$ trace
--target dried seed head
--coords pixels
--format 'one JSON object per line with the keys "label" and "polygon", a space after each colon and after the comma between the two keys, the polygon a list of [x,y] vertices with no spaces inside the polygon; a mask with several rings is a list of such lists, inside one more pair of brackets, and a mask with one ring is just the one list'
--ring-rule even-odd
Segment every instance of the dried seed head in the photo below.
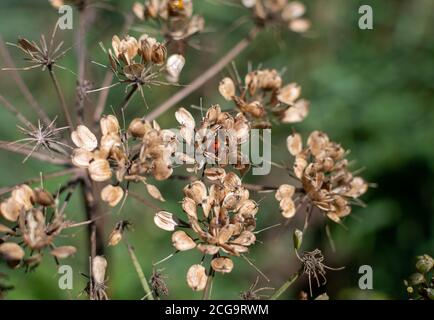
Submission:
{"label": "dried seed head", "polygon": [[106,115],[101,118],[100,123],[100,124],[102,135],[117,134],[119,133],[120,128],[119,123],[116,117],[112,115]]}
{"label": "dried seed head", "polygon": [[167,59],[166,68],[167,72],[169,76],[168,78],[170,82],[174,83],[178,82],[181,72],[185,64],[185,59],[182,55],[178,54],[173,54]]}
{"label": "dried seed head", "polygon": [[167,231],[174,231],[175,227],[179,224],[173,219],[173,214],[165,211],[159,211],[154,217],[154,223],[160,228]]}
{"label": "dried seed head", "polygon": [[93,279],[96,284],[104,284],[105,280],[105,276],[107,267],[107,261],[104,257],[100,256],[95,256],[92,261],[92,273]]}
{"label": "dried seed head", "polygon": [[139,38],[140,48],[139,53],[140,53],[145,63],[146,62],[150,62],[152,61],[153,49],[154,45],[158,43],[156,39],[147,35],[148,34],[144,34]]}
{"label": "dried seed head", "polygon": [[90,151],[81,148],[77,148],[73,150],[73,152],[71,158],[74,165],[81,168],[85,168],[89,167],[90,162],[94,159],[94,154]]}
{"label": "dried seed head", "polygon": [[26,210],[30,210],[33,206],[33,204],[35,196],[34,191],[27,185],[24,184],[17,187],[12,191],[11,198]]}
{"label": "dried seed head", "polygon": [[116,223],[115,227],[112,231],[109,236],[108,246],[115,246],[122,240],[124,231],[130,227],[131,225],[130,221],[125,220],[121,220]]}
{"label": "dried seed head", "polygon": [[167,49],[165,45],[160,43],[156,43],[152,48],[152,53],[151,58],[152,62],[158,65],[162,65],[166,61],[167,55]]}
{"label": "dried seed head", "polygon": [[23,209],[22,205],[21,205],[12,198],[8,198],[2,202],[0,206],[0,212],[1,214],[6,220],[14,222],[17,221],[22,209]]}
{"label": "dried seed head", "polygon": [[123,189],[119,186],[107,185],[102,189],[101,194],[101,199],[105,202],[106,202],[112,207],[114,207],[122,200],[124,193]]}
{"label": "dried seed head", "polygon": [[59,259],[64,259],[69,257],[75,254],[77,250],[75,247],[71,246],[61,246],[63,247],[58,247],[54,249],[50,252],[53,256]]}
{"label": "dried seed head", "polygon": [[203,254],[214,255],[218,253],[220,249],[218,246],[206,244],[198,244],[197,247],[197,249],[203,253]]}
{"label": "dried seed head", "polygon": [[111,178],[112,174],[109,163],[107,160],[103,159],[98,159],[91,162],[88,168],[91,179],[95,181],[100,182],[105,181]]}
{"label": "dried seed head", "polygon": [[196,247],[196,243],[192,240],[190,236],[185,233],[184,231],[178,230],[179,231],[175,231],[172,235],[172,243],[175,248],[180,251],[186,251],[192,249]]}
{"label": "dried seed head", "polygon": [[38,188],[34,190],[34,195],[35,195],[34,199],[35,203],[46,207],[51,206],[55,204],[55,201],[52,195],[47,191],[43,189]]}
{"label": "dried seed head", "polygon": [[291,185],[285,184],[284,184],[280,186],[276,192],[275,196],[276,200],[280,201],[286,198],[292,198],[292,195],[293,197],[295,191],[295,187]]}
{"label": "dried seed head", "polygon": [[298,84],[294,83],[290,83],[279,90],[279,92],[277,96],[277,99],[281,102],[288,105],[292,105],[300,96],[301,92],[301,88]]}
{"label": "dried seed head", "polygon": [[7,242],[0,244],[0,258],[4,260],[8,265],[9,267],[14,268],[19,265],[25,254],[24,250],[17,244],[12,242]]}
{"label": "dried seed head", "polygon": [[201,204],[205,202],[207,196],[207,192],[205,184],[201,181],[198,180],[193,182],[186,186],[183,190],[185,195],[190,198],[194,200],[196,204]]}
{"label": "dried seed head", "polygon": [[96,137],[87,127],[83,125],[79,125],[76,129],[76,130],[71,133],[71,138],[74,144],[79,148],[80,148],[84,149],[88,151],[92,151],[96,149],[98,144],[97,138]]}
{"label": "dried seed head", "polygon": [[123,39],[121,40],[116,34],[112,39],[112,45],[115,55],[118,59],[120,59],[126,63],[128,66],[131,62],[137,54],[138,52],[138,43],[136,39],[135,38],[128,35]]}
{"label": "dried seed head", "polygon": [[202,265],[196,264],[190,267],[187,273],[187,281],[188,285],[192,290],[197,291],[201,291],[205,289],[208,278],[205,269]]}
{"label": "dried seed head", "polygon": [[216,258],[211,261],[211,265],[214,271],[224,273],[230,273],[232,270],[234,265],[232,260],[226,257],[218,257],[220,258]]}
{"label": "dried seed head", "polygon": [[141,118],[137,118],[133,119],[129,126],[128,131],[132,136],[138,138],[142,138],[148,131],[152,129],[151,125],[147,122]]}
{"label": "dried seed head", "polygon": [[166,277],[162,275],[161,270],[156,270],[154,269],[149,282],[150,282],[153,291],[157,297],[160,296],[166,296],[170,293],[169,292],[168,288],[164,280]]}
{"label": "dried seed head", "polygon": [[222,79],[219,84],[219,88],[218,88],[220,93],[223,97],[224,98],[229,101],[232,100],[235,95],[235,85],[232,79],[228,77]]}
{"label": "dried seed head", "polygon": [[235,244],[241,245],[247,247],[255,243],[256,239],[256,238],[255,234],[250,231],[243,231],[240,235],[240,236],[236,238],[233,242]]}
{"label": "dried seed head", "polygon": [[425,274],[426,273],[430,272],[434,267],[434,259],[430,256],[426,254],[417,257],[416,264],[416,269],[420,272]]}

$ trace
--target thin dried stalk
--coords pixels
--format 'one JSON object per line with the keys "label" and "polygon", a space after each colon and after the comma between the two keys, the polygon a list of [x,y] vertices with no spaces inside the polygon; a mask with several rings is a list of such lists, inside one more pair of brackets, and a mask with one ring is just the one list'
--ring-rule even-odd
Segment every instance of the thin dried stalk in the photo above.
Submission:
{"label": "thin dried stalk", "polygon": [[59,98],[66,120],[69,127],[70,131],[73,131],[74,129],[73,121],[69,112],[68,106],[67,104],[62,90],[52,68],[48,66],[48,72],[49,70],[50,77],[55,87],[56,92]]}
{"label": "thin dried stalk", "polygon": [[276,300],[293,284],[294,284],[301,274],[302,270],[300,270],[300,271],[293,274],[292,274],[286,282],[271,296],[269,300]]}
{"label": "thin dried stalk", "polygon": [[145,292],[145,297],[149,300],[154,300],[154,297],[151,290],[149,286],[146,278],[135,254],[134,249],[132,246],[127,243],[127,248],[131,259],[135,269],[137,273],[142,286]]}
{"label": "thin dried stalk", "polygon": [[162,104],[151,112],[144,118],[149,121],[150,121],[155,119],[175,105],[179,103],[183,99],[195,91],[221,71],[224,67],[238,56],[252,41],[256,36],[259,30],[255,28],[251,31],[247,37],[243,39],[239,42],[217,62],[213,65],[206,71],[184,88],[167,100]]}

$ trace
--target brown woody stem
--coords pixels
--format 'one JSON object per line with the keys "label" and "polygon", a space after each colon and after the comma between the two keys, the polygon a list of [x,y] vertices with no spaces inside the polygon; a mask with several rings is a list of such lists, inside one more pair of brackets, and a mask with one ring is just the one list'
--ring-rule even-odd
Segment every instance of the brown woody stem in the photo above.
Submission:
{"label": "brown woody stem", "polygon": [[67,123],[71,132],[75,129],[74,128],[71,116],[63,93],[61,89],[58,81],[51,66],[49,66],[48,69],[50,76],[51,79],[54,85],[56,92],[58,96],[64,113],[66,118]]}

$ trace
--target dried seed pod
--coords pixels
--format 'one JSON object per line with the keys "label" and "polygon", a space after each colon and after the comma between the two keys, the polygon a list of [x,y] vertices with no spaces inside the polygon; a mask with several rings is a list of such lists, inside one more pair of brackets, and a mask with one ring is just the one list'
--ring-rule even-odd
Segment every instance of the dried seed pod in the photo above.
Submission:
{"label": "dried seed pod", "polygon": [[293,133],[287,137],[287,148],[291,155],[295,156],[302,152],[302,140],[301,135],[297,133]]}
{"label": "dried seed pod", "polygon": [[167,49],[165,45],[160,43],[156,43],[152,48],[152,52],[151,57],[152,62],[158,65],[162,65],[166,61],[167,55]]}
{"label": "dried seed pod", "polygon": [[305,5],[302,3],[298,1],[290,1],[285,7],[282,12],[282,19],[287,21],[299,18],[305,14],[306,10]]}
{"label": "dried seed pod", "polygon": [[196,248],[204,254],[213,255],[217,254],[220,249],[218,246],[206,244],[198,244]]}
{"label": "dried seed pod", "polygon": [[285,198],[280,201],[280,206],[281,212],[283,216],[284,217],[288,219],[293,217],[295,215],[296,211],[295,205],[292,199],[290,198]]}
{"label": "dried seed pod", "polygon": [[257,118],[261,118],[263,117],[265,113],[265,109],[261,102],[257,101],[254,101],[248,104],[243,104],[239,106],[241,111],[249,114],[253,117]]}
{"label": "dried seed pod", "polygon": [[197,216],[197,206],[195,202],[192,198],[186,197],[184,197],[182,203],[182,207],[184,211],[188,216],[193,218],[195,219],[199,218]]}
{"label": "dried seed pod", "polygon": [[13,222],[17,221],[18,218],[23,208],[22,205],[21,205],[12,198],[8,198],[0,204],[0,212],[3,217],[7,220]]}
{"label": "dried seed pod", "polygon": [[87,150],[81,148],[77,148],[73,150],[73,152],[71,158],[74,165],[81,168],[85,168],[89,167],[90,162],[92,161],[94,157],[93,153]]}
{"label": "dried seed pod", "polygon": [[120,59],[126,63],[128,65],[130,64],[133,58],[137,55],[138,51],[138,43],[136,39],[135,38],[128,35],[124,37],[125,38],[121,40],[116,34],[112,39],[112,45],[115,55],[118,59]]}
{"label": "dried seed pod", "polygon": [[50,254],[59,259],[64,259],[69,257],[75,254],[77,250],[75,247],[71,246],[63,246],[53,249],[50,253]]}
{"label": "dried seed pod", "polygon": [[218,180],[220,181],[225,177],[226,173],[224,169],[223,168],[219,168],[215,167],[217,168],[209,168],[205,169],[204,174],[208,179],[212,181],[216,181]]}
{"label": "dried seed pod", "polygon": [[188,285],[192,290],[197,291],[201,291],[205,289],[207,283],[208,277],[206,274],[205,268],[202,265],[196,264],[190,267],[188,271],[186,276]]}
{"label": "dried seed pod", "polygon": [[235,85],[232,79],[228,77],[226,77],[220,81],[218,89],[220,93],[223,97],[225,99],[228,101],[231,101],[235,95]]}
{"label": "dried seed pod", "polygon": [[152,61],[153,47],[158,43],[156,39],[147,35],[148,34],[144,34],[139,38],[140,48],[139,53],[140,53],[145,63],[146,62],[150,62]]}
{"label": "dried seed pod", "polygon": [[242,3],[245,7],[250,8],[254,7],[256,4],[257,0],[242,0]]}
{"label": "dried seed pod", "polygon": [[14,268],[19,265],[25,254],[24,250],[17,244],[12,242],[7,242],[0,244],[0,258],[4,260],[8,265],[9,267]]}
{"label": "dried seed pod", "polygon": [[79,148],[80,148],[84,149],[88,151],[92,151],[97,148],[98,142],[96,137],[87,127],[83,125],[79,125],[76,129],[76,130],[71,133],[71,138],[74,144]]}
{"label": "dried seed pod", "polygon": [[111,152],[113,148],[120,147],[121,147],[121,138],[118,133],[109,133],[111,134],[103,135],[101,138],[100,144],[101,144],[100,150],[107,153],[107,155]]}
{"label": "dried seed pod", "polygon": [[291,31],[299,33],[303,33],[309,30],[311,26],[311,22],[309,20],[301,18],[297,18],[299,19],[292,20],[290,21],[288,26]]}
{"label": "dried seed pod", "polygon": [[281,122],[284,123],[298,123],[304,120],[308,114],[309,112],[309,101],[308,101],[304,99],[300,99],[295,102],[293,106],[290,107],[283,112],[281,116]]}
{"label": "dried seed pod", "polygon": [[301,87],[296,83],[290,83],[279,90],[279,92],[277,96],[278,101],[288,105],[292,105],[300,96],[301,92]]}
{"label": "dried seed pod", "polygon": [[161,181],[161,180],[165,180],[169,178],[173,172],[173,169],[169,162],[165,159],[161,158],[155,160],[153,164],[152,173],[155,179]]}
{"label": "dried seed pod", "polygon": [[252,200],[248,199],[242,202],[237,211],[240,214],[243,216],[255,216],[257,213],[259,209],[259,208],[256,202]]}
{"label": "dried seed pod", "polygon": [[319,131],[313,131],[309,136],[307,142],[307,144],[312,154],[315,156],[319,155],[324,148],[328,145],[330,141],[328,136],[326,133]]}
{"label": "dried seed pod", "polygon": [[236,239],[232,241],[232,243],[244,246],[249,246],[255,243],[256,239],[256,236],[250,231],[243,231]]}
{"label": "dried seed pod", "polygon": [[114,207],[122,200],[124,193],[123,189],[119,186],[107,185],[102,189],[101,194],[101,199],[105,202],[106,202],[112,207]]}
{"label": "dried seed pod", "polygon": [[161,211],[157,213],[156,213],[154,217],[154,223],[160,228],[167,231],[174,231],[175,227],[179,224],[173,219],[173,214],[165,211]]}
{"label": "dried seed pod", "polygon": [[154,185],[150,184],[146,184],[146,188],[148,193],[151,197],[160,201],[164,202],[165,200],[158,188]]}
{"label": "dried seed pod", "polygon": [[135,2],[133,5],[132,10],[135,16],[140,20],[144,20],[145,16],[145,7],[142,3],[138,2]]}
{"label": "dried seed pod", "polygon": [[192,249],[196,247],[196,243],[192,240],[190,236],[185,233],[184,231],[178,230],[179,231],[175,231],[172,235],[172,243],[175,248],[180,251],[186,251]]}
{"label": "dried seed pod", "polygon": [[293,167],[294,173],[297,178],[301,179],[304,171],[307,166],[307,160],[300,156],[296,156]]}
{"label": "dried seed pod", "polygon": [[184,108],[179,108],[175,113],[176,120],[183,126],[189,128],[195,128],[195,121],[191,113]]}
{"label": "dried seed pod", "polygon": [[101,285],[104,284],[105,280],[105,276],[107,267],[107,261],[104,257],[100,256],[95,256],[92,260],[92,274],[95,284]]}
{"label": "dried seed pod", "polygon": [[112,172],[108,161],[104,159],[97,159],[90,163],[89,167],[88,168],[91,179],[95,181],[100,182],[105,181],[111,178],[112,174]]}
{"label": "dried seed pod", "polygon": [[103,136],[105,135],[114,134],[118,134],[120,129],[119,123],[116,117],[112,115],[106,115],[101,118],[100,123],[101,131]]}
{"label": "dried seed pod", "polygon": [[121,220],[116,223],[115,227],[112,231],[109,236],[108,246],[115,246],[122,240],[124,231],[130,227],[131,225],[130,221],[125,220]]}
{"label": "dried seed pod", "polygon": [[232,270],[234,265],[232,260],[226,257],[218,257],[220,258],[216,258],[211,261],[211,265],[214,270],[214,271],[224,273],[230,273]]}
{"label": "dried seed pod", "polygon": [[33,189],[32,189],[27,185],[24,184],[17,187],[12,191],[11,198],[14,200],[21,206],[26,210],[30,210],[33,206],[33,204],[35,196]]}
{"label": "dried seed pod", "polygon": [[178,82],[181,72],[185,64],[185,59],[182,55],[178,54],[173,54],[167,59],[166,68],[169,78],[168,78],[170,82]]}
{"label": "dried seed pod", "polygon": [[136,118],[131,121],[131,122],[129,126],[128,131],[132,136],[138,138],[142,138],[150,129],[151,131],[151,125],[143,119],[141,118]]}
{"label": "dried seed pod", "polygon": [[185,195],[190,198],[194,200],[196,204],[201,204],[205,202],[207,196],[207,192],[205,184],[201,181],[198,180],[193,182],[186,186],[183,190]]}
{"label": "dried seed pod", "polygon": [[36,188],[34,191],[34,196],[35,194],[34,201],[34,202],[38,204],[46,207],[51,206],[55,204],[55,201],[53,197],[49,192],[45,190],[40,188]]}
{"label": "dried seed pod", "polygon": [[286,198],[292,198],[295,192],[295,187],[291,185],[286,184],[282,184],[278,189],[276,192],[275,196],[276,200],[280,201]]}

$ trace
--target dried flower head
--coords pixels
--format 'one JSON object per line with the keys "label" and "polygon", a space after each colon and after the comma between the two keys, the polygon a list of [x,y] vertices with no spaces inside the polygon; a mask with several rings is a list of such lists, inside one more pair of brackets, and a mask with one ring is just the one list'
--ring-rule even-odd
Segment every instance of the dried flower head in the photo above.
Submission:
{"label": "dried flower head", "polygon": [[261,128],[270,128],[274,118],[283,123],[295,123],[303,121],[308,114],[309,108],[309,101],[300,98],[301,90],[299,85],[295,83],[284,85],[281,77],[277,70],[273,69],[260,69],[248,73],[245,77],[244,83],[238,83],[238,81],[228,77],[224,78],[219,85],[219,92],[226,100],[234,102],[236,108],[241,111],[252,124],[252,127]]}
{"label": "dried flower head", "polygon": [[287,140],[288,150],[295,158],[293,169],[294,175],[300,182],[302,187],[296,191],[294,187],[286,184],[280,186],[276,193],[276,198],[280,203],[282,214],[287,218],[291,218],[296,213],[296,209],[300,207],[304,204],[312,211],[312,206],[325,214],[332,220],[339,223],[342,218],[350,214],[351,210],[351,204],[357,203],[359,197],[367,191],[368,185],[362,178],[353,174],[348,167],[348,161],[346,158],[346,151],[338,144],[330,140],[326,133],[315,131],[310,134],[305,148],[302,147],[301,137],[296,132],[289,136]]}
{"label": "dried flower head", "polygon": [[166,275],[165,277],[162,273],[163,270],[158,270],[154,269],[150,279],[149,282],[151,286],[153,292],[156,297],[167,296],[169,295],[169,290],[165,281]]}

